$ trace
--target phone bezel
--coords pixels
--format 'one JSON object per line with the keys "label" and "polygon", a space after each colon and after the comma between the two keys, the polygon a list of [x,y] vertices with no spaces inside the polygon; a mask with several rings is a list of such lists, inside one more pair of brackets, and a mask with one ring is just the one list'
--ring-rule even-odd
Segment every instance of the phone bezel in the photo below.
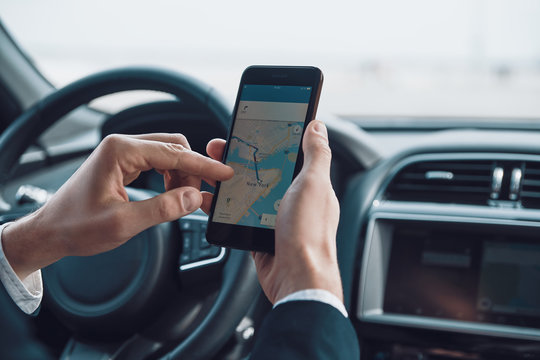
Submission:
{"label": "phone bezel", "polygon": [[[229,148],[230,140],[235,123],[242,90],[244,85],[312,86],[312,90],[306,115],[304,127],[301,137],[302,142],[306,126],[315,118],[323,80],[323,76],[321,70],[315,67],[307,66],[258,66],[249,66],[243,73],[238,90],[231,123],[227,138],[227,142],[222,161],[224,164]],[[241,225],[228,224],[212,221],[221,183],[219,181],[216,186],[210,212],[206,236],[208,241],[214,245],[239,249],[274,253],[275,230]],[[303,155],[302,146],[300,145],[293,175],[293,180],[301,169],[303,162]]]}

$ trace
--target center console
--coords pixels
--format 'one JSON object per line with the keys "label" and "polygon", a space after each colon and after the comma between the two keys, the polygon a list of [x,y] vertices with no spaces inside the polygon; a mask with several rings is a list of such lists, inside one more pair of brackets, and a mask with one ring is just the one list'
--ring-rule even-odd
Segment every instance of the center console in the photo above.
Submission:
{"label": "center console", "polygon": [[482,335],[502,336],[506,338],[540,340],[540,222],[518,220],[502,221],[483,218],[426,215],[411,215],[395,213],[379,213],[372,216],[369,223],[362,265],[357,312],[358,318],[363,322]]}

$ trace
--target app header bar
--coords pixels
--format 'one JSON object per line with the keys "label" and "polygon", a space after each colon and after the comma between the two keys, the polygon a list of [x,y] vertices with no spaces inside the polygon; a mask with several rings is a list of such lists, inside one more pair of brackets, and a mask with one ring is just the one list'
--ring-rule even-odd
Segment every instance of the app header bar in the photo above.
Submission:
{"label": "app header bar", "polygon": [[243,86],[241,97],[242,101],[278,102],[299,103],[308,103],[310,98],[312,88],[309,86],[294,86],[272,85],[257,85],[247,84]]}

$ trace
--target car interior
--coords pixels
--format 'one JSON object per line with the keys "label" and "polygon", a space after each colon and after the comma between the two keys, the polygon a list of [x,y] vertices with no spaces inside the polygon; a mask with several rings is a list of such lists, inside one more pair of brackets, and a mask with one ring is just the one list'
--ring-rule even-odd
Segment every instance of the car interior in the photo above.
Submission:
{"label": "car interior", "polygon": [[[362,360],[459,360],[540,359],[540,110],[540,49],[537,44],[535,75],[528,79],[537,116],[514,116],[423,116],[371,115],[322,111],[317,115],[328,127],[332,157],[331,180],[340,204],[340,222],[336,241],[346,309],[358,336]],[[262,322],[272,306],[261,291],[250,253],[210,245],[205,238],[207,215],[199,210],[183,218],[148,229],[115,250],[95,256],[66,258],[42,270],[45,294],[39,315],[28,319],[35,331],[35,338],[57,359],[148,359],[161,358],[233,360],[247,359]],[[5,23],[0,21],[0,223],[10,222],[40,207],[75,172],[102,139],[110,134],[183,133],[194,150],[203,154],[209,139],[226,137],[231,122],[232,102],[199,75],[151,65],[114,67],[84,75],[60,87],[50,82]],[[131,201],[144,200],[164,191],[161,174],[148,170],[127,188]],[[93,105],[96,99],[136,90],[161,94],[157,99],[141,97],[141,101],[116,111],[105,111]],[[505,82],[506,68],[496,69]],[[237,83],[230,83],[231,92],[236,90]]]}

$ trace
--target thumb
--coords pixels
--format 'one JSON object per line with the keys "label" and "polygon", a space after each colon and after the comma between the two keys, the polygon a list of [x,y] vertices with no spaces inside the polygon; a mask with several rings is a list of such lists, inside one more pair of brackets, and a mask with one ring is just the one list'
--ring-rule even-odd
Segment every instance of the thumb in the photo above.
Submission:
{"label": "thumb", "polygon": [[329,176],[330,172],[331,156],[331,151],[329,146],[327,129],[323,122],[316,120],[308,124],[304,136],[302,146],[304,154],[304,163],[302,171],[312,171],[322,176]]}
{"label": "thumb", "polygon": [[130,218],[133,223],[134,234],[138,233],[148,228],[161,223],[175,220],[188,214],[198,209],[202,203],[202,194],[195,188],[186,186],[167,191],[150,199],[134,202],[130,202],[125,205],[130,207]]}

